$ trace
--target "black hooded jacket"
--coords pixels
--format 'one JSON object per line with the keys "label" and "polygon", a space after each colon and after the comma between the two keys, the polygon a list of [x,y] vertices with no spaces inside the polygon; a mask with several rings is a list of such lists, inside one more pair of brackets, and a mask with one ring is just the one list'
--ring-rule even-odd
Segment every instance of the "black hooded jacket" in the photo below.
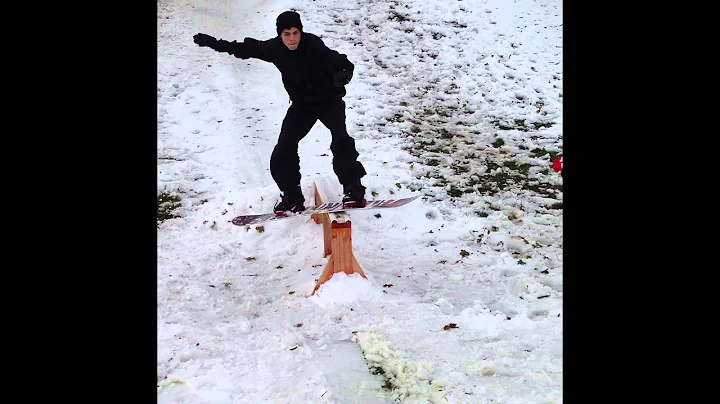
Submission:
{"label": "black hooded jacket", "polygon": [[348,60],[346,55],[328,48],[320,38],[310,33],[302,32],[299,46],[293,51],[289,50],[283,43],[280,36],[271,39],[262,41],[251,38],[245,38],[243,42],[219,40],[214,48],[220,52],[226,52],[240,59],[256,58],[274,64],[281,73],[284,86],[292,102],[307,103],[313,103],[325,101],[334,98],[342,98],[347,94],[344,86],[339,87],[334,85],[333,78],[335,73],[344,70],[352,74],[355,66]]}

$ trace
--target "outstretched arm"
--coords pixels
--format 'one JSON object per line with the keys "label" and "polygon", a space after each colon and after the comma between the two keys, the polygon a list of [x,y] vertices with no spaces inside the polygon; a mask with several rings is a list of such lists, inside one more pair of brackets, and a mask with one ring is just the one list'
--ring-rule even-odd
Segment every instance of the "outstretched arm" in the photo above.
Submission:
{"label": "outstretched arm", "polygon": [[243,42],[220,40],[206,34],[199,33],[193,36],[195,43],[202,47],[208,47],[218,52],[224,52],[241,59],[255,58],[270,62],[269,53],[264,50],[264,42],[256,40],[252,38],[245,38]]}

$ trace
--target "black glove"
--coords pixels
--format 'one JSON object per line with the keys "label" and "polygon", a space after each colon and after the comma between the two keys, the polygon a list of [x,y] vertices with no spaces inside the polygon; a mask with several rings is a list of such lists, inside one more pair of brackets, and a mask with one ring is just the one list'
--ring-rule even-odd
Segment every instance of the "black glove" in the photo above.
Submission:
{"label": "black glove", "polygon": [[212,48],[213,48],[217,41],[214,37],[201,33],[199,33],[193,36],[193,41],[201,47],[205,47],[206,46]]}
{"label": "black glove", "polygon": [[334,86],[341,87],[348,84],[352,78],[353,74],[345,69],[334,74],[333,79]]}

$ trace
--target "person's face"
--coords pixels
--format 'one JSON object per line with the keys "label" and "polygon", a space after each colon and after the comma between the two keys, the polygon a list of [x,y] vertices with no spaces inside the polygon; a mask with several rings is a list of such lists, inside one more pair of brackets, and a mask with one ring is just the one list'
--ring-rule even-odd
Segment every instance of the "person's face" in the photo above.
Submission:
{"label": "person's face", "polygon": [[284,29],[281,33],[281,37],[284,44],[291,50],[296,50],[300,42],[301,38],[301,34],[300,30],[294,27],[288,29]]}

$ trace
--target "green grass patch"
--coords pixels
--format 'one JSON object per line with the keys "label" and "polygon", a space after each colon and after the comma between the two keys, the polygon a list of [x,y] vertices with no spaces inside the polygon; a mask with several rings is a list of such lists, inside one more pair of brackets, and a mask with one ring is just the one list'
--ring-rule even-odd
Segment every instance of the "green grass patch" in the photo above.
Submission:
{"label": "green grass patch", "polygon": [[536,129],[545,128],[549,128],[553,126],[555,124],[551,122],[535,122],[533,124],[535,128]]}
{"label": "green grass patch", "polygon": [[393,10],[390,13],[388,20],[401,22],[412,21],[408,16],[399,13]]}
{"label": "green grass patch", "polygon": [[516,119],[514,120],[515,126],[516,128],[523,131],[527,131],[528,129],[527,124],[526,126],[525,120],[521,119]]}
{"label": "green grass patch", "polygon": [[462,196],[465,192],[462,190],[454,186],[451,186],[449,191],[448,189],[448,194],[452,197],[458,197]]}
{"label": "green grass patch", "polygon": [[552,122],[534,122],[529,124],[525,119],[515,119],[511,122],[503,121],[496,119],[489,122],[495,125],[501,130],[517,130],[521,131],[526,132],[533,130],[537,130],[541,128],[548,128],[552,127],[556,123]]}
{"label": "green grass patch", "polygon": [[459,164],[460,163],[456,163],[451,166],[451,167],[454,171],[457,174],[468,173],[470,170],[468,166]]}
{"label": "green grass patch", "polygon": [[157,219],[158,225],[166,220],[178,217],[172,212],[176,209],[181,206],[180,199],[177,195],[164,192],[162,192],[157,195]]}
{"label": "green grass patch", "polygon": [[559,151],[549,151],[544,149],[538,148],[536,148],[530,151],[534,158],[535,157],[542,157],[547,154],[548,156],[549,154],[550,159],[554,161],[560,153]]}
{"label": "green grass patch", "polygon": [[399,113],[397,113],[387,120],[390,122],[397,123],[402,121],[403,115]]}

